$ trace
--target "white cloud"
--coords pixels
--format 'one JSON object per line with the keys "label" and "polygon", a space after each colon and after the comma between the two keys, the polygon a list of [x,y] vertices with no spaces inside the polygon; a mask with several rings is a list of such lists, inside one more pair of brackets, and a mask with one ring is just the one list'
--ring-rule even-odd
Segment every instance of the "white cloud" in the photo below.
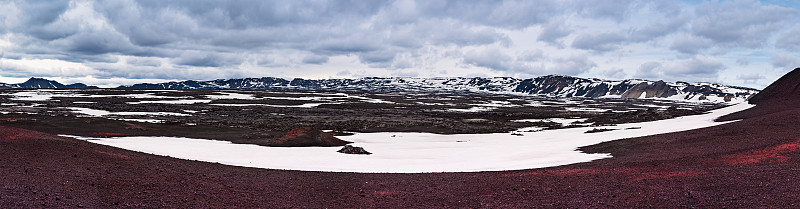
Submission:
{"label": "white cloud", "polygon": [[679,52],[689,54],[696,54],[703,50],[713,46],[713,41],[710,39],[691,35],[682,33],[676,36],[671,45],[670,48]]}
{"label": "white cloud", "polygon": [[668,62],[667,63],[655,62],[647,62],[640,65],[635,75],[636,78],[659,79],[674,81],[684,81],[693,82],[704,81],[717,82],[719,72],[727,68],[721,61],[716,59],[699,55],[687,59]]}
{"label": "white cloud", "polygon": [[611,32],[613,33],[589,34],[582,34],[576,37],[572,43],[572,47],[580,49],[592,50],[602,52],[610,51],[618,49],[620,45],[627,41],[627,37],[623,34],[617,33]]}
{"label": "white cloud", "polygon": [[765,79],[766,77],[758,73],[751,73],[747,74],[741,74],[736,76],[737,79],[742,80],[746,83],[755,83],[759,81],[757,80]]}
{"label": "white cloud", "polygon": [[480,67],[501,71],[510,70],[513,58],[496,48],[487,48],[489,49],[477,50],[473,50],[469,51],[464,54],[464,63]]}

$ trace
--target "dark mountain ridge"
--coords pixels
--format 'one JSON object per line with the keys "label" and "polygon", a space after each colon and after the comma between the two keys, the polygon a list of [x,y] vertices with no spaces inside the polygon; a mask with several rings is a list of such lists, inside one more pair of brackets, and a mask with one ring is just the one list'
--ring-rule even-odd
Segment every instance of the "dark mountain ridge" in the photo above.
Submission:
{"label": "dark mountain ridge", "polygon": [[93,86],[89,86],[82,83],[78,83],[65,85],[60,83],[56,81],[39,78],[31,77],[30,79],[22,83],[16,84],[12,84],[0,83],[0,88],[20,88],[43,89],[93,89],[99,87]]}
{"label": "dark mountain ridge", "polygon": [[[297,78],[290,80],[272,77],[231,79],[219,79],[207,81],[198,81],[192,80],[161,83],[143,83],[116,87],[122,89],[228,89],[261,90],[277,89],[282,90],[319,90],[356,91],[377,93],[386,92],[409,92],[432,93],[438,92],[519,95],[529,95],[565,98],[573,97],[594,98],[641,98],[699,102],[742,102],[759,91],[751,88],[721,85],[714,83],[699,83],[652,81],[636,79],[613,81],[592,78],[590,79],[561,75],[548,75],[526,79],[520,79],[508,77],[476,78],[453,77],[425,78],[394,77],[392,78],[368,77],[357,79],[307,79]],[[17,84],[8,84],[0,83],[0,88],[60,88],[67,89],[90,88],[99,88],[80,83],[65,85],[55,81],[39,78],[31,78],[25,82]]]}

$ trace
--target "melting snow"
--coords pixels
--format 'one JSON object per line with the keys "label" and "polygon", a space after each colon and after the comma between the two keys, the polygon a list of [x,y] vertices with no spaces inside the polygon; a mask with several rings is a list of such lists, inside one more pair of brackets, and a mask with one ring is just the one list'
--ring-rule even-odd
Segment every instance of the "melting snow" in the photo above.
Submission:
{"label": "melting snow", "polygon": [[97,117],[101,117],[111,115],[160,115],[183,116],[190,116],[187,114],[180,113],[164,112],[112,112],[104,110],[100,110],[88,108],[74,107],[69,107],[73,112],[92,116]]}
{"label": "melting snow", "polygon": [[[743,103],[712,111],[706,114],[689,116],[659,121],[625,124],[608,127],[618,130],[588,134],[583,132],[597,127],[563,129],[524,133],[522,137],[506,133],[484,134],[463,134],[445,135],[426,133],[357,133],[351,136],[340,136],[341,139],[354,142],[353,146],[363,147],[374,155],[349,155],[336,152],[341,147],[267,147],[243,144],[235,144],[225,141],[167,137],[131,137],[97,138],[75,137],[100,144],[171,157],[250,167],[315,171],[411,173],[426,172],[464,172],[514,170],[548,167],[584,162],[611,157],[609,154],[588,154],[577,151],[578,147],[590,145],[612,140],[688,130],[717,125],[723,123],[712,121],[717,117],[749,108],[753,105]],[[642,127],[637,129],[626,129],[633,127]]]}
{"label": "melting snow", "polygon": [[304,103],[306,104],[296,105],[282,105],[262,104],[212,104],[210,105],[221,106],[241,107],[252,106],[260,106],[277,107],[298,108],[311,108],[319,106],[325,104],[341,104],[339,103]]}
{"label": "melting snow", "polygon": [[193,100],[166,100],[148,101],[128,102],[126,103],[129,104],[149,104],[153,103],[162,104],[189,104],[204,103],[208,103],[212,101],[213,100],[207,100],[195,99]]}
{"label": "melting snow", "polygon": [[461,112],[479,112],[490,111],[496,109],[496,107],[472,107],[468,109],[447,109],[448,111]]}
{"label": "melting snow", "polygon": [[235,99],[248,100],[252,100],[256,98],[253,95],[249,94],[234,93],[228,92],[220,92],[221,94],[225,94],[223,95],[206,95],[207,98],[215,100],[224,99]]}

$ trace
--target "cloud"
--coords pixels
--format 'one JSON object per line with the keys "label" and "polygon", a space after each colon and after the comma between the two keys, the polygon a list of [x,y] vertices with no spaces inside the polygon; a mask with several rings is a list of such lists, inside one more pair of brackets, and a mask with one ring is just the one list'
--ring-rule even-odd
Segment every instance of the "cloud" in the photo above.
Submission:
{"label": "cloud", "polygon": [[519,61],[528,62],[541,61],[545,58],[544,51],[540,49],[537,49],[533,50],[527,50],[521,53],[516,59]]}
{"label": "cloud", "polygon": [[796,24],[794,27],[782,35],[783,36],[778,37],[775,43],[775,47],[784,49],[789,50],[796,51],[800,50],[800,24]]}
{"label": "cloud", "polygon": [[303,63],[308,64],[317,64],[317,65],[326,63],[330,59],[326,56],[322,56],[316,55],[311,55],[305,56],[302,61]]}
{"label": "cloud", "polygon": [[352,73],[348,70],[342,70],[344,71],[339,71],[339,72],[335,74],[338,76],[349,76],[353,74],[354,73]]}
{"label": "cloud", "polygon": [[537,40],[559,46],[563,45],[558,41],[573,32],[565,26],[562,22],[554,21],[542,26],[542,31],[537,38]]}
{"label": "cloud", "polygon": [[757,1],[747,0],[740,0],[738,1],[712,1],[702,3],[695,11],[696,18],[691,23],[691,29],[694,34],[702,37],[710,39],[716,43],[723,44],[733,47],[745,47],[750,48],[763,46],[770,37],[777,31],[783,27],[795,17],[796,10],[772,5],[763,5]]}
{"label": "cloud", "polygon": [[716,59],[707,57],[700,55],[695,56],[687,59],[675,61],[667,63],[655,62],[646,62],[640,65],[634,76],[638,78],[655,79],[662,79],[674,81],[687,81],[691,82],[706,81],[710,81],[715,82],[718,78],[720,70],[721,71],[727,68],[721,61]]}
{"label": "cloud", "polygon": [[669,49],[675,50],[682,53],[689,54],[696,54],[703,50],[708,48],[712,46],[713,44],[712,40],[702,37],[695,36],[688,34],[680,34],[675,37]]}
{"label": "cloud", "polygon": [[650,61],[652,62],[647,62],[640,65],[636,72],[634,76],[637,78],[650,79],[657,79],[663,77],[662,64],[659,62],[654,62]]}
{"label": "cloud", "polygon": [[742,80],[746,83],[755,83],[759,80],[767,78],[758,73],[750,73],[748,74],[741,74],[736,76],[737,79]]}
{"label": "cloud", "polygon": [[546,69],[549,74],[553,74],[578,75],[589,71],[597,66],[597,64],[589,59],[587,55],[572,55],[565,58],[558,58],[554,59],[555,65]]}
{"label": "cloud", "polygon": [[[329,77],[345,70],[352,76],[424,75],[439,76],[487,75],[494,76],[560,74],[577,75],[586,73],[611,77],[634,75],[649,76],[653,79],[713,79],[729,65],[746,63],[723,58],[726,53],[774,56],[771,65],[785,67],[797,64],[781,53],[794,53],[800,46],[797,10],[750,0],[688,2],[682,1],[601,0],[597,1],[521,0],[422,1],[418,0],[341,1],[296,0],[292,1],[256,1],[128,0],[14,1],[0,1],[0,55],[9,60],[51,60],[80,65],[83,75],[63,73],[42,62],[9,61],[2,73],[19,76],[24,74],[106,79],[212,79],[239,76]],[[770,62],[762,59],[745,57],[756,67]],[[641,68],[647,62],[661,63],[659,68]]]}
{"label": "cloud", "polygon": [[619,22],[624,20],[629,14],[632,8],[635,1],[631,0],[595,0],[593,1],[578,1],[576,4],[579,9],[580,13],[590,17],[599,18],[605,18],[613,20]]}
{"label": "cloud", "polygon": [[74,77],[95,74],[100,74],[101,72],[83,64],[51,59],[16,59],[0,58],[0,69],[0,76],[11,77]]}
{"label": "cloud", "polygon": [[627,37],[623,34],[617,33],[611,32],[613,33],[589,34],[583,34],[575,38],[575,39],[572,43],[572,47],[579,49],[594,50],[594,51],[603,52],[619,49],[619,45],[627,41]]}
{"label": "cloud", "polygon": [[183,65],[197,67],[219,67],[235,65],[242,63],[243,61],[242,57],[231,54],[212,53],[194,52],[187,52],[176,58],[172,59],[173,63],[179,65]]}
{"label": "cloud", "polygon": [[736,63],[737,64],[741,66],[746,66],[750,64],[750,61],[748,59],[744,58],[739,58],[735,61]]}
{"label": "cloud", "polygon": [[794,69],[800,67],[800,58],[797,57],[789,54],[779,54],[774,56],[773,56],[771,60],[772,65],[776,68],[780,68],[785,70],[789,70]]}
{"label": "cloud", "polygon": [[623,69],[619,68],[615,69],[612,69],[603,71],[602,74],[604,77],[609,79],[616,80],[621,80],[625,78],[626,78],[627,74]]}
{"label": "cloud", "polygon": [[496,48],[488,48],[490,49],[476,50],[472,50],[465,53],[463,57],[463,62],[467,64],[473,65],[478,67],[482,67],[494,70],[503,71],[510,70],[513,60],[513,58]]}
{"label": "cloud", "polygon": [[358,56],[360,61],[363,63],[374,64],[382,64],[387,65],[394,61],[394,59],[397,53],[393,51],[387,50],[381,50],[383,51],[367,52],[362,53]]}
{"label": "cloud", "polygon": [[688,15],[681,15],[683,16],[672,17],[660,22],[656,21],[652,23],[633,29],[628,37],[629,41],[635,42],[639,42],[650,41],[655,39],[661,37],[671,34],[677,31],[686,24],[689,20]]}
{"label": "cloud", "polygon": [[665,66],[665,74],[667,74],[668,78],[672,78],[677,80],[694,81],[716,81],[720,71],[727,67],[720,61],[716,59],[700,55],[698,55],[691,58],[677,62],[673,62]]}

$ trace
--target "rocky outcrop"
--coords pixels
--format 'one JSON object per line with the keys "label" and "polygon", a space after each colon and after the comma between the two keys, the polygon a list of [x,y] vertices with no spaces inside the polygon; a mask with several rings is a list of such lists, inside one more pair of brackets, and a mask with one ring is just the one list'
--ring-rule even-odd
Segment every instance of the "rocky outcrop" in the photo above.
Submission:
{"label": "rocky outcrop", "polygon": [[331,134],[323,132],[320,130],[309,127],[303,127],[294,129],[288,132],[282,137],[269,142],[267,145],[275,147],[307,147],[316,146],[325,147],[342,146],[353,142],[346,141],[342,140],[335,137]]}
{"label": "rocky outcrop", "polygon": [[676,88],[673,88],[665,82],[660,80],[651,84],[646,82],[640,83],[636,85],[624,92],[621,96],[623,98],[640,98],[644,93],[646,98],[665,98],[679,94]]}
{"label": "rocky outcrop", "polygon": [[372,154],[361,147],[357,147],[349,145],[345,145],[342,149],[338,150],[337,152],[348,154],[362,154],[367,155]]}

